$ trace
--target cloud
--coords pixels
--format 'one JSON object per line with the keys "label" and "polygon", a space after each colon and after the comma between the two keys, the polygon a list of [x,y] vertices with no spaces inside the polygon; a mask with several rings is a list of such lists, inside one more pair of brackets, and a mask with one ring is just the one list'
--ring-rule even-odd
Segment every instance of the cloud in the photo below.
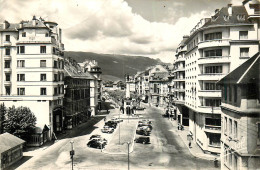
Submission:
{"label": "cloud", "polygon": [[[130,3],[129,1],[119,0],[55,0],[39,0],[35,1],[27,0],[0,0],[0,20],[7,20],[13,22],[18,22],[22,20],[27,20],[31,19],[33,15],[41,16],[47,20],[56,21],[63,30],[63,40],[66,50],[95,52],[100,53],[112,53],[132,55],[141,55],[158,58],[164,61],[172,61],[174,57],[174,51],[182,39],[183,35],[188,34],[190,30],[194,27],[201,18],[205,17],[209,17],[209,13],[214,11],[213,5],[220,4],[214,1],[200,0],[198,4],[191,0],[175,1],[171,0],[167,1],[150,0],[152,2],[152,12],[148,0],[139,1],[140,2],[146,2],[147,7],[143,6],[143,11],[139,12],[135,10],[139,5]],[[167,10],[155,10],[161,8],[165,8],[158,2],[167,2],[166,6]],[[156,16],[159,18],[153,21],[145,17],[147,15]],[[204,7],[210,10],[203,10]],[[211,3],[210,7],[207,6]]]}

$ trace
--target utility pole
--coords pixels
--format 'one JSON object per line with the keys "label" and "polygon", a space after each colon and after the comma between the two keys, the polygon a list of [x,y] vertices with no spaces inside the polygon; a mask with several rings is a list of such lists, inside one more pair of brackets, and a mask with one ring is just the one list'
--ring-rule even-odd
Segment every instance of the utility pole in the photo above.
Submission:
{"label": "utility pole", "polygon": [[129,154],[129,148],[130,142],[127,142],[128,146],[128,170],[130,170],[130,160],[129,156],[130,152]]}
{"label": "utility pole", "polygon": [[72,170],[73,170],[73,157],[75,153],[73,149],[73,143],[75,142],[71,141],[70,144],[71,142],[71,149],[70,153],[72,162]]}

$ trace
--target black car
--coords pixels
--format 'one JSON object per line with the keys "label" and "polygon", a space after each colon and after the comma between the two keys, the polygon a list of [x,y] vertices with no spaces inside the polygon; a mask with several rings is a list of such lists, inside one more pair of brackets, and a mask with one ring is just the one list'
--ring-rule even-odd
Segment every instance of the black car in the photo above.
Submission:
{"label": "black car", "polygon": [[117,123],[112,121],[109,121],[105,122],[105,125],[111,127],[115,129],[117,127]]}
{"label": "black car", "polygon": [[146,126],[150,128],[151,131],[152,129],[152,125],[144,123],[140,123],[139,122],[138,127],[142,127]]}
{"label": "black car", "polygon": [[142,128],[138,128],[136,131],[136,134],[148,136],[150,135],[150,131],[146,131],[148,130]]}
{"label": "black car", "polygon": [[142,136],[140,137],[135,139],[136,144],[137,143],[148,144],[150,143],[150,137],[146,137]]}
{"label": "black car", "polygon": [[88,147],[96,148],[100,149],[104,148],[106,144],[105,143],[105,142],[97,140],[90,140],[87,144]]}

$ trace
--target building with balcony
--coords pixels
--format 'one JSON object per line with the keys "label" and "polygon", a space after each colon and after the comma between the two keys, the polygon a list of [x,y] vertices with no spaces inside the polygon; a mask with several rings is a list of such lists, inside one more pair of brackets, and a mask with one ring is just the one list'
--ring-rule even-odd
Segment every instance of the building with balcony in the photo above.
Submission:
{"label": "building with balcony", "polygon": [[175,107],[174,108],[174,117],[177,118],[178,123],[179,123],[185,126],[189,126],[189,111],[187,107],[185,105],[185,54],[187,50],[187,47],[185,43],[189,37],[190,36],[183,36],[183,39],[179,45],[176,51],[174,64],[172,65],[174,66],[172,71],[173,75],[172,83],[173,85],[173,94],[172,101]]}
{"label": "building with balcony", "polygon": [[25,106],[30,108],[37,118],[37,125],[41,125],[40,129],[46,126],[48,127],[48,139],[50,139],[53,132],[60,132],[63,128],[63,106],[64,76],[64,65],[63,54],[64,46],[61,41],[62,33],[61,29],[58,28],[58,24],[54,22],[45,21],[41,18],[38,19],[34,16],[32,20],[28,21],[23,21],[16,24],[10,23],[6,21],[2,24],[0,24],[0,34],[1,38],[0,43],[0,74],[0,102],[5,104],[8,107],[13,105],[17,107],[20,106]]}
{"label": "building with balcony", "polygon": [[222,85],[222,95],[221,106],[222,114],[221,118],[222,122],[221,137],[221,169],[258,169],[260,166],[260,73],[260,56],[258,52],[256,55],[252,57],[230,73],[218,82],[218,84]]}
{"label": "building with balcony", "polygon": [[[221,116],[221,111],[220,107],[221,101],[221,87],[215,83],[218,81],[241,64],[257,53],[259,49],[259,24],[256,18],[257,16],[250,11],[254,7],[250,5],[251,1],[244,1],[243,5],[235,6],[229,5],[220,9],[216,9],[214,15],[210,18],[201,19],[199,23],[191,30],[189,37],[185,42],[187,49],[185,53],[185,104],[189,109],[189,131],[193,134],[193,138],[204,152],[216,153],[220,153]],[[177,69],[176,73],[182,70],[181,69]],[[179,83],[180,78],[175,79]]]}
{"label": "building with balcony", "polygon": [[83,72],[83,71],[79,64],[74,60],[67,58],[65,60],[64,68],[65,72],[64,85],[65,89],[64,100],[64,117],[65,115],[64,125],[67,129],[71,129],[76,126],[82,122],[86,121],[91,115],[90,100],[90,81],[96,79],[88,72]]}

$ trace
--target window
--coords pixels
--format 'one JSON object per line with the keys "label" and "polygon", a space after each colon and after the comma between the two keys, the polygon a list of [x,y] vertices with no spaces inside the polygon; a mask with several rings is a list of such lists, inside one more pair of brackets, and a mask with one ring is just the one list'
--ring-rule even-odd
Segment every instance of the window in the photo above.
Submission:
{"label": "window", "polygon": [[205,34],[205,41],[209,40],[222,39],[222,32],[215,32],[217,33],[213,33]]}
{"label": "window", "polygon": [[40,67],[46,67],[46,60],[40,60]]}
{"label": "window", "polygon": [[237,132],[238,134],[237,127],[237,121],[234,121],[234,138],[238,139],[237,138],[238,136]]}
{"label": "window", "polygon": [[23,32],[22,35],[22,37],[26,37],[26,32]]}
{"label": "window", "polygon": [[216,85],[216,83],[205,83],[205,88],[203,89],[208,90],[221,90],[221,86],[220,85]]}
{"label": "window", "polygon": [[17,74],[17,81],[25,81],[25,74]]}
{"label": "window", "polygon": [[57,61],[54,61],[54,68],[57,68],[58,66]]}
{"label": "window", "polygon": [[248,39],[248,31],[239,31],[239,39],[242,40]]}
{"label": "window", "polygon": [[211,50],[205,51],[205,57],[211,57],[222,56],[222,49],[217,49],[215,50]]}
{"label": "window", "polygon": [[229,135],[232,135],[232,119],[229,119]]}
{"label": "window", "polygon": [[46,53],[46,46],[40,46],[40,53]]}
{"label": "window", "polygon": [[45,37],[49,37],[49,33],[45,33]]}
{"label": "window", "polygon": [[17,95],[25,95],[25,88],[17,88]]}
{"label": "window", "polygon": [[54,74],[54,80],[55,82],[58,81],[58,74]]}
{"label": "window", "polygon": [[221,99],[205,99],[205,106],[218,107],[221,105]]}
{"label": "window", "polygon": [[6,73],[5,76],[5,81],[10,81],[11,77],[10,73]]}
{"label": "window", "polygon": [[40,77],[40,81],[46,81],[46,74],[41,74]]}
{"label": "window", "polygon": [[209,139],[209,145],[216,146],[220,146],[220,140],[221,134],[208,133]]}
{"label": "window", "polygon": [[217,126],[221,126],[221,119],[219,118],[205,118],[205,125]]}
{"label": "window", "polygon": [[58,95],[58,88],[56,86],[54,89],[54,95]]}
{"label": "window", "polygon": [[10,95],[10,86],[5,86],[6,95]]}
{"label": "window", "polygon": [[237,86],[235,84],[233,89],[234,91],[234,102],[237,102]]}
{"label": "window", "polygon": [[25,53],[25,46],[20,46],[20,53],[23,54]]}
{"label": "window", "polygon": [[240,48],[240,57],[249,57],[249,48]]}
{"label": "window", "polygon": [[17,67],[25,67],[25,60],[17,60]]}
{"label": "window", "polygon": [[208,66],[206,67],[205,68],[205,73],[222,73],[222,66]]}
{"label": "window", "polygon": [[10,35],[6,35],[5,37],[5,41],[10,41]]}
{"label": "window", "polygon": [[11,64],[10,60],[5,60],[5,63],[4,68],[10,68]]}
{"label": "window", "polygon": [[41,96],[42,95],[46,95],[46,88],[41,88],[40,91]]}
{"label": "window", "polygon": [[5,55],[10,55],[10,48],[6,48],[5,51]]}

